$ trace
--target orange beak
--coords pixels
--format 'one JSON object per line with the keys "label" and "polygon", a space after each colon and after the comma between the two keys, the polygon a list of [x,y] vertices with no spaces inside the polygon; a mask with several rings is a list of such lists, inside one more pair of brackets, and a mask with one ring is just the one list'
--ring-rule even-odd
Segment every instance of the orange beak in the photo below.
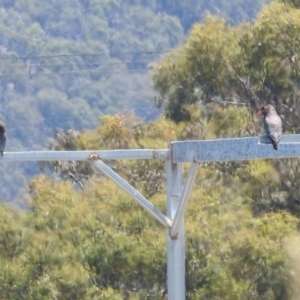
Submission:
{"label": "orange beak", "polygon": [[261,110],[260,109],[257,113],[258,115],[262,115],[263,111]]}

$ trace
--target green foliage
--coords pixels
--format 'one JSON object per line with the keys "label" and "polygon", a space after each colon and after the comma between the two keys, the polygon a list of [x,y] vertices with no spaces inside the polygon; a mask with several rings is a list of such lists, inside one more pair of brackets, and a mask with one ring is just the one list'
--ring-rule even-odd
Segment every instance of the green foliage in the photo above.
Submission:
{"label": "green foliage", "polygon": [[300,7],[300,2],[297,0],[281,0],[278,2],[281,2],[285,4],[289,5],[293,7],[298,8]]}
{"label": "green foliage", "polygon": [[[11,299],[134,299],[161,298],[166,291],[166,262],[165,229],[109,180],[95,172],[90,162],[64,164],[58,163],[50,165],[61,179],[72,179],[71,181],[52,179],[45,175],[38,176],[29,184],[28,211],[22,214],[2,206],[0,250],[3,268],[0,274],[1,294]],[[298,216],[291,199],[296,196],[292,183],[294,177],[298,178],[296,165],[291,161],[275,163],[271,161],[254,161],[242,163],[219,163],[201,164],[186,214],[187,266],[186,278],[188,299],[254,299],[288,299],[296,294],[298,267],[297,255],[292,246],[298,238]],[[214,138],[218,136],[229,137],[253,132],[257,130],[249,119],[248,109],[231,106],[227,108],[209,104],[206,108],[194,106],[185,107],[192,115],[191,121],[177,124],[163,117],[155,122],[142,123],[134,116],[105,116],[96,130],[79,133],[75,130],[57,131],[52,147],[56,150],[142,148],[166,148],[169,142],[177,139]],[[159,160],[143,161],[128,161],[106,162],[118,173],[149,198],[154,205],[164,212],[166,211],[164,163]],[[84,183],[79,190],[75,188],[80,180]],[[286,185],[281,184],[283,173]],[[282,169],[281,173],[276,169],[279,165]]]}
{"label": "green foliage", "polygon": [[[298,177],[298,160],[284,160],[275,162],[267,161],[201,164],[186,214],[187,263],[187,299],[290,299],[295,293],[297,282],[294,274],[298,274],[298,259],[291,246],[298,237],[298,207],[293,200],[297,195],[291,182]],[[161,297],[166,287],[166,262],[165,233],[163,228],[109,180],[98,174],[90,167],[90,173],[85,173],[85,169],[78,165],[73,170],[86,176],[85,188],[77,192],[68,182],[51,183],[47,177],[40,177],[31,182],[31,212],[23,224],[35,239],[31,244],[32,252],[26,259],[31,261],[30,272],[34,282],[53,272],[66,272],[62,265],[76,261],[76,271],[83,274],[79,281],[66,281],[63,290],[68,292],[68,286],[73,286],[74,295],[65,291],[65,295],[85,297],[92,290],[100,290],[103,297],[103,290],[111,291],[113,296],[129,299],[145,299],[149,297]],[[155,122],[141,123],[133,116],[104,116],[96,131],[89,131],[79,134],[72,130],[57,133],[57,149],[79,149],[166,148],[170,141],[178,139],[203,139],[251,134],[257,130],[253,124],[247,109],[234,106],[224,107],[211,104],[205,107],[186,106],[192,117],[189,122],[175,123],[163,117]],[[118,173],[149,198],[154,205],[165,212],[165,188],[164,164],[158,160],[145,161],[126,161],[106,162]],[[55,291],[61,291],[62,286],[56,282],[54,277],[49,277]],[[47,246],[49,251],[40,251]]]}
{"label": "green foliage", "polygon": [[162,100],[159,105],[166,102],[166,116],[176,121],[186,120],[190,118],[190,114],[185,112],[185,105],[193,103],[206,104],[212,102],[226,102],[248,105],[254,111],[261,107],[265,102],[272,102],[283,116],[285,129],[289,132],[295,132],[298,127],[298,100],[299,63],[298,58],[300,49],[298,33],[300,29],[300,14],[299,10],[280,3],[274,3],[264,7],[253,24],[243,24],[234,27],[226,24],[224,20],[208,16],[205,23],[194,26],[184,46],[175,51],[159,62],[155,64],[153,78],[155,87],[159,93]]}
{"label": "green foliage", "polygon": [[226,83],[227,68],[225,63],[230,57],[234,58],[237,54],[237,43],[233,30],[227,26],[225,22],[214,17],[208,17],[205,24],[198,24],[194,25],[186,45],[178,50],[172,53],[163,61],[154,65],[156,71],[153,76],[154,86],[158,91],[162,98],[168,98],[166,116],[178,122],[185,119],[182,113],[185,105],[198,102],[200,98],[209,99],[213,96],[225,93],[223,87]]}

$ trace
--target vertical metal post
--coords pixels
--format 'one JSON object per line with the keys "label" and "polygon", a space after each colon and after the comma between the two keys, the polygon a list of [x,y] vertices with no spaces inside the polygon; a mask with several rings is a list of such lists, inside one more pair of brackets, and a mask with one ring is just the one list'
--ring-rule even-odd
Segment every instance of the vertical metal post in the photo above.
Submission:
{"label": "vertical metal post", "polygon": [[[182,218],[176,239],[172,239],[168,229],[167,236],[167,291],[169,300],[184,300],[186,291],[185,282],[185,248],[184,225],[184,220]],[[167,215],[172,221],[175,218],[179,204],[183,187],[182,176],[182,163],[173,164],[170,156],[166,162],[167,184]]]}
{"label": "vertical metal post", "polygon": [[180,227],[183,220],[190,194],[197,175],[199,164],[192,162],[192,163],[189,170],[179,202],[179,205],[176,212],[176,215],[171,228],[170,231],[170,235],[172,238],[176,238],[178,233],[179,227]]}

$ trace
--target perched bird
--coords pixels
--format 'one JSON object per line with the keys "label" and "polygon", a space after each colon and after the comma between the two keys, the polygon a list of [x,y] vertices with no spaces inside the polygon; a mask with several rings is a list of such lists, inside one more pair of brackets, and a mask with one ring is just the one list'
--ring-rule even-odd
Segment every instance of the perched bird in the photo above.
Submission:
{"label": "perched bird", "polygon": [[4,151],[6,143],[6,137],[5,128],[5,124],[2,122],[0,122],[0,152],[2,156],[4,155]]}
{"label": "perched bird", "polygon": [[265,132],[266,134],[270,139],[273,145],[273,147],[276,151],[278,149],[278,145],[282,134],[282,122],[274,107],[270,104],[268,104],[264,106],[256,113],[259,115],[263,115],[264,119],[264,124],[263,122]]}

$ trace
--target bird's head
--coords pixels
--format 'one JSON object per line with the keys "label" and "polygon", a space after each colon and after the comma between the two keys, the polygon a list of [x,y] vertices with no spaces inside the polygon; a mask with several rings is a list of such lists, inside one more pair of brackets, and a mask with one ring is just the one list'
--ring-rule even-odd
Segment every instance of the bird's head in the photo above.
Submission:
{"label": "bird's head", "polygon": [[270,104],[268,104],[264,106],[256,113],[259,115],[261,115],[265,116],[269,113],[276,110],[275,109],[271,104]]}

